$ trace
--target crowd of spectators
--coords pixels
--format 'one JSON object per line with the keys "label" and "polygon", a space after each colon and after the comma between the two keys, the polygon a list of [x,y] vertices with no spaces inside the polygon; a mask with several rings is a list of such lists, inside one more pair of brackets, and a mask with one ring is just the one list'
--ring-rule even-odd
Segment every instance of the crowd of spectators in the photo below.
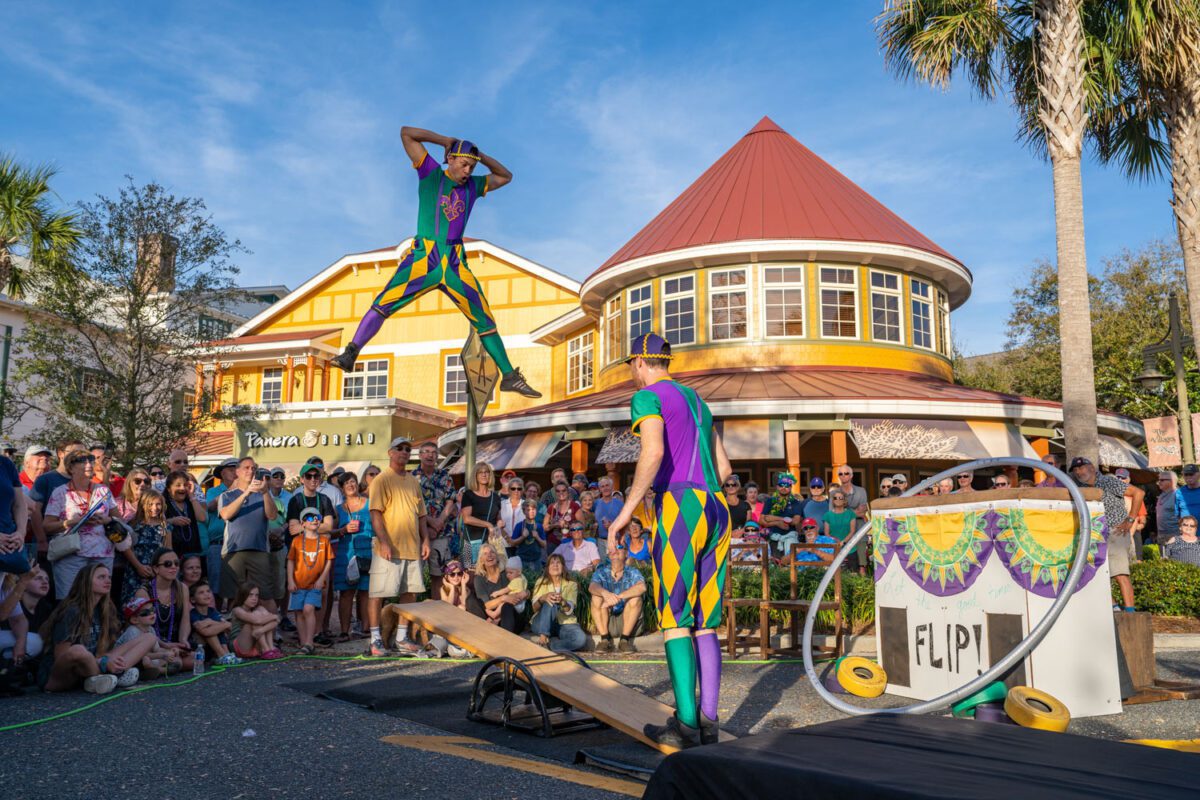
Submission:
{"label": "crowd of spectators", "polygon": [[[611,478],[554,470],[545,486],[509,470],[498,476],[486,462],[472,465],[459,489],[431,441],[417,447],[417,466],[409,468],[414,444],[401,436],[389,444],[386,463],[351,472],[314,457],[299,468],[292,489],[285,469],[262,467],[249,457],[222,461],[202,480],[191,470],[187,451],[173,450],[162,463],[116,475],[108,448],[71,441],[27,448],[20,467],[0,456],[0,676],[20,675],[49,692],[82,688],[96,694],[193,667],[201,647],[209,664],[280,658],[285,644],[302,655],[332,644],[361,638],[369,655],[426,655],[457,651],[443,640],[423,648],[405,624],[385,643],[380,619],[384,602],[438,598],[513,633],[527,633],[544,645],[575,651],[587,647],[591,637],[580,624],[580,604],[586,602],[598,652],[634,652],[643,621],[655,513],[653,492],[640,504],[609,558],[610,525],[625,505]],[[789,471],[771,472],[769,491],[734,474],[722,486],[736,543],[765,543],[769,559],[786,564],[794,542],[829,546],[796,551],[797,564],[828,563],[835,548],[869,519],[868,490],[855,484],[852,465],[838,465],[828,482],[817,476],[803,484]],[[1101,489],[1109,529],[1110,568],[1127,610],[1135,606],[1128,570],[1146,542],[1157,541],[1163,557],[1200,565],[1200,468],[1159,473],[1152,503],[1123,468],[1104,475],[1086,458],[1074,458],[1068,471],[1079,485]],[[958,494],[1035,485],[1012,470],[988,476],[965,472],[924,489],[925,494]],[[875,497],[893,497],[908,491],[909,474],[899,473],[882,478]],[[845,567],[865,574],[871,561],[866,540]],[[18,689],[11,679],[0,690]],[[1039,486],[1059,486],[1051,477]]]}

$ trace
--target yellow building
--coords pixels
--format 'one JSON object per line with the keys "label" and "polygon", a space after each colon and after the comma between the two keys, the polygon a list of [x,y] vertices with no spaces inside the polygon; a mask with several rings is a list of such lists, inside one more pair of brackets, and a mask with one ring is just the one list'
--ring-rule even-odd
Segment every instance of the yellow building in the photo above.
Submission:
{"label": "yellow building", "polygon": [[[208,359],[196,367],[196,396],[205,390],[220,403],[255,407],[255,420],[236,429],[227,424],[206,433],[197,446],[203,462],[213,463],[230,455],[252,455],[263,464],[297,466],[316,453],[332,464],[386,460],[386,445],[395,435],[406,434],[419,441],[438,435],[466,413],[466,380],[458,358],[469,331],[468,323],[446,295],[434,290],[390,318],[373,341],[362,350],[353,373],[346,374],[328,363],[352,336],[362,316],[389,279],[408,244],[344,256],[235,331],[231,338],[214,343]],[[514,364],[520,367],[533,386],[548,386],[552,383],[551,349],[532,340],[530,332],[578,306],[578,282],[486,241],[467,239],[465,247],[470,267],[483,286]],[[489,409],[498,414],[522,410],[534,402],[513,393],[497,393]]]}
{"label": "yellow building", "polygon": [[[806,483],[813,476],[830,477],[833,465],[852,463],[859,485],[873,485],[882,476],[905,472],[911,481],[977,456],[1045,454],[1060,436],[1062,409],[1056,403],[955,386],[950,361],[950,312],[969,300],[972,278],[968,268],[775,125],[766,117],[582,283],[579,306],[532,332],[533,340],[552,349],[549,403],[488,416],[478,427],[482,453],[494,453],[501,468],[524,437],[551,435],[572,442],[570,467],[595,474],[598,463],[619,477],[636,458],[637,443],[627,432],[632,383],[623,362],[629,340],[653,329],[673,345],[672,372],[708,401],[737,471],[762,482],[785,466]],[[1103,461],[1111,465],[1145,466],[1135,446],[1144,436],[1139,421],[1104,412],[1100,416]],[[440,437],[444,452],[453,452],[465,437],[461,426]]]}

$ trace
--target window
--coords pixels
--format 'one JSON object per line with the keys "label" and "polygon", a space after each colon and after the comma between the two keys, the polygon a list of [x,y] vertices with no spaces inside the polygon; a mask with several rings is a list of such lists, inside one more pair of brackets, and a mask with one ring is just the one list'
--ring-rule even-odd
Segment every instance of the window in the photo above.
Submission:
{"label": "window", "polygon": [[385,358],[356,363],[352,372],[344,375],[342,396],[344,400],[375,399],[386,398],[388,394],[388,362]]}
{"label": "window", "polygon": [[710,341],[745,339],[748,333],[747,318],[747,275],[744,269],[711,272],[709,276],[710,286],[709,296],[710,312]]}
{"label": "window", "polygon": [[878,272],[871,272],[871,283],[872,338],[877,341],[902,343],[900,279],[898,275]]}
{"label": "window", "polygon": [[619,295],[606,303],[605,324],[605,347],[606,363],[612,363],[622,358],[623,354],[621,332],[622,328],[621,307],[621,299]]}
{"label": "window", "polygon": [[695,277],[691,275],[663,280],[664,310],[664,338],[673,345],[690,344],[695,342]]}
{"label": "window", "polygon": [[765,333],[766,337],[804,337],[804,267],[767,267],[763,269],[764,295]]}
{"label": "window", "polygon": [[631,342],[640,335],[651,332],[653,325],[652,284],[647,285],[630,290],[628,298],[629,339]]}
{"label": "window", "polygon": [[443,405],[465,405],[468,401],[468,395],[469,389],[465,370],[462,365],[460,356],[455,354],[445,356],[444,363],[444,384]]}
{"label": "window", "polygon": [[567,392],[569,394],[581,391],[593,387],[593,333],[589,331],[568,341],[568,369]]}
{"label": "window", "polygon": [[233,331],[233,325],[228,321],[204,315],[199,315],[198,320],[198,336],[201,341],[213,341],[225,338]]}
{"label": "window", "polygon": [[935,311],[936,315],[937,347],[938,352],[949,357],[950,352],[949,307],[946,293],[939,289],[935,292],[936,300]]}
{"label": "window", "polygon": [[854,268],[844,268],[822,267],[820,271],[820,280],[821,336],[827,338],[857,338],[856,278]]}
{"label": "window", "polygon": [[261,392],[261,404],[266,405],[278,404],[282,402],[283,390],[283,368],[267,368],[263,370]]}
{"label": "window", "polygon": [[912,340],[913,346],[929,349],[933,348],[931,288],[929,283],[913,279],[911,285]]}

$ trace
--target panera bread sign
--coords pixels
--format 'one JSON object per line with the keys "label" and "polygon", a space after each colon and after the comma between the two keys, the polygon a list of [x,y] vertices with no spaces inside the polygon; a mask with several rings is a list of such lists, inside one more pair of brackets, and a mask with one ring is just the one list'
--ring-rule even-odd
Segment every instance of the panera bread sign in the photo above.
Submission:
{"label": "panera bread sign", "polygon": [[377,435],[373,432],[323,433],[316,429],[308,429],[300,435],[268,435],[253,431],[244,432],[247,448],[289,448],[302,447],[307,448],[335,446],[375,445]]}

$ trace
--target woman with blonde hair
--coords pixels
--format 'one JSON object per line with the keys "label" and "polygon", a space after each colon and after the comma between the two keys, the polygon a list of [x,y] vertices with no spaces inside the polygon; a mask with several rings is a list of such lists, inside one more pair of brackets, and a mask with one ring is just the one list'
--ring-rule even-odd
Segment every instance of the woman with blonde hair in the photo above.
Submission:
{"label": "woman with blonde hair", "polygon": [[485,620],[489,620],[489,612],[497,618],[495,624],[512,633],[519,633],[525,624],[516,610],[515,606],[529,597],[529,591],[512,592],[510,591],[500,592],[508,589],[509,580],[505,572],[504,565],[495,547],[487,543],[480,545],[473,584],[474,593],[468,599],[468,611]]}
{"label": "woman with blonde hair", "polygon": [[467,487],[462,491],[461,506],[461,517],[465,530],[464,555],[469,555],[469,564],[473,565],[478,562],[481,546],[498,534],[502,541],[504,524],[501,518],[501,506],[503,499],[495,489],[495,474],[491,465],[486,462],[477,462],[467,480]]}
{"label": "woman with blonde hair", "polygon": [[[131,599],[138,589],[155,574],[151,562],[156,552],[161,548],[172,548],[171,532],[165,521],[165,501],[162,494],[150,487],[142,491],[131,524],[133,531],[131,548],[123,553],[128,563],[125,571],[121,602],[122,606]],[[126,492],[132,479],[126,481]]]}
{"label": "woman with blonde hair", "polygon": [[131,470],[125,480],[121,494],[116,500],[116,511],[118,516],[127,523],[131,523],[137,513],[140,499],[145,490],[152,490],[152,480],[147,471],[139,467]]}

